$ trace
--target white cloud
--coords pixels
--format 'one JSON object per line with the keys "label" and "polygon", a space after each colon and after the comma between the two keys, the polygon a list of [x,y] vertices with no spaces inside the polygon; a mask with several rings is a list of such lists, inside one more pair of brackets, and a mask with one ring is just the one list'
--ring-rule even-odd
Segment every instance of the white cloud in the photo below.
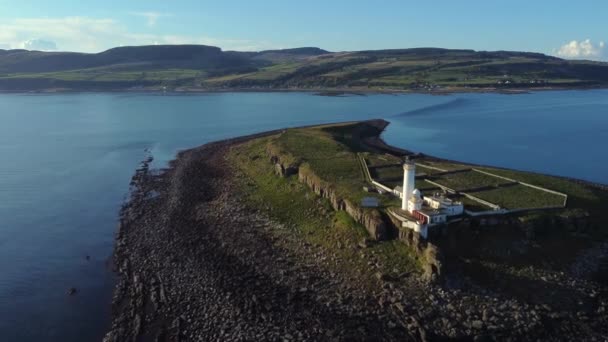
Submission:
{"label": "white cloud", "polygon": [[45,37],[45,39],[54,42],[58,45],[67,50],[90,51],[97,51],[103,48],[103,43],[121,31],[118,24],[114,20],[108,19],[99,19],[84,17],[66,17],[64,18],[25,18],[9,20],[0,22],[0,40],[8,43],[13,47],[24,47],[24,42],[40,37]]}
{"label": "white cloud", "polygon": [[227,38],[217,38],[200,35],[183,35],[157,34],[133,32],[116,20],[108,18],[74,17],[65,17],[61,18],[24,18],[0,21],[0,42],[13,48],[23,47],[25,42],[41,37],[48,41],[53,42],[64,51],[98,52],[118,46],[165,44],[198,44],[218,46],[225,50],[254,51],[279,48],[278,46],[269,42]]}
{"label": "white cloud", "polygon": [[22,43],[22,48],[28,50],[49,51],[53,51],[57,50],[57,46],[55,42],[47,40],[41,39],[31,39]]}
{"label": "white cloud", "polygon": [[141,17],[144,17],[147,21],[147,25],[151,27],[155,26],[159,18],[173,16],[170,14],[162,13],[150,11],[146,12],[131,12],[130,14]]}
{"label": "white cloud", "polygon": [[589,38],[585,40],[579,41],[574,40],[567,43],[560,47],[556,52],[557,55],[563,57],[567,58],[582,59],[597,59],[602,58],[605,46],[604,41],[600,41],[596,46]]}
{"label": "white cloud", "polygon": [[7,50],[11,48],[10,44],[0,43],[0,49]]}

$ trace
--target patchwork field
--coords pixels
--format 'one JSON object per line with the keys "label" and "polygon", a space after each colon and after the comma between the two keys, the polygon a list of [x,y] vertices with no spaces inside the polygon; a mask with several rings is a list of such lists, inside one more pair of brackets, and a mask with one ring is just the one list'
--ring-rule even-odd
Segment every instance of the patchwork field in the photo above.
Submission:
{"label": "patchwork field", "polygon": [[[517,181],[526,181],[527,177],[520,177],[525,174],[514,171],[507,174],[515,181],[511,181],[472,170],[470,166],[427,158],[420,158],[416,166],[416,172],[417,176],[416,187],[428,196],[442,189],[438,186],[426,181],[428,180],[459,192],[467,193],[480,199],[510,210],[552,207],[563,206],[565,198],[563,196],[519,184]],[[375,180],[391,188],[402,185],[403,170],[400,164],[402,160],[396,156],[368,154],[364,157],[368,164],[371,177]],[[484,204],[460,195],[459,199],[464,203],[467,210],[476,211],[486,211],[492,209]],[[485,172],[505,171],[500,169],[485,168]]]}
{"label": "patchwork field", "polygon": [[471,192],[470,194],[492,203],[496,204],[507,209],[530,208],[557,207],[564,205],[564,197],[519,184],[512,184],[488,190],[476,192]]}

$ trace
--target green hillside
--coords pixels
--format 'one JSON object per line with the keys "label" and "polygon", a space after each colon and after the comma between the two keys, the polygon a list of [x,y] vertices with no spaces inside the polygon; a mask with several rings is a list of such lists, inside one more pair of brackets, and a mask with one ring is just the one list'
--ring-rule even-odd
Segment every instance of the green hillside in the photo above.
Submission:
{"label": "green hillside", "polygon": [[215,47],[196,45],[121,47],[96,54],[15,50],[0,50],[0,90],[28,91],[60,88],[74,90],[105,89],[132,89],[207,90],[230,89],[324,89],[441,91],[448,90],[563,88],[576,88],[606,86],[608,82],[608,63],[585,61],[571,61],[536,53],[499,51],[495,52],[425,48],[347,52],[330,52],[316,48],[304,48],[255,52],[224,51]]}

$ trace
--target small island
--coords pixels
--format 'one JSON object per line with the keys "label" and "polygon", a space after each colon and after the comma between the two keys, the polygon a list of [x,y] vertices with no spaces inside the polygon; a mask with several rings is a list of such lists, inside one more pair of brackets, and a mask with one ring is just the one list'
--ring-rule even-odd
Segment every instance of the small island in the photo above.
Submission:
{"label": "small island", "polygon": [[122,209],[114,258],[118,279],[114,297],[112,326],[104,341],[253,340],[419,341],[443,339],[529,340],[548,339],[601,339],[608,334],[608,238],[605,213],[608,189],[604,186],[571,179],[445,160],[389,146],[379,137],[389,122],[373,120],[279,130],[212,143],[180,153],[165,171],[150,170],[148,158],[132,179],[132,196]]}

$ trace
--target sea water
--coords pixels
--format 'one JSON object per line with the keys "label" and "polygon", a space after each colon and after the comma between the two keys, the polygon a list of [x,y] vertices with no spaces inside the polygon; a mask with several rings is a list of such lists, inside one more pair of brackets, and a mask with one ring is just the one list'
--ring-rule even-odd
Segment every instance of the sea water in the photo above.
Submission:
{"label": "sea water", "polygon": [[[128,193],[130,178],[140,162],[149,152],[154,158],[153,167],[161,168],[180,150],[215,140],[273,129],[322,123],[381,118],[392,122],[383,136],[387,142],[410,150],[452,159],[579,178],[608,184],[608,90],[543,92],[517,95],[483,94],[458,94],[438,96],[418,94],[328,97],[305,93],[226,93],[193,95],[107,94],[0,95],[0,341],[99,341],[108,327],[113,280],[108,260],[112,252],[118,212]],[[74,286],[77,295],[68,296],[66,291]]]}

